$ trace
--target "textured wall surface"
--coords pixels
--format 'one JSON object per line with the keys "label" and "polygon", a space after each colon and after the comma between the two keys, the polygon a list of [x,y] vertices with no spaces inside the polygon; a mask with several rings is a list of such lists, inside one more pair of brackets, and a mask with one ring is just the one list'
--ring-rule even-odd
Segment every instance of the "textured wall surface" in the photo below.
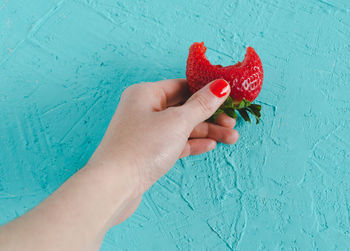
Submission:
{"label": "textured wall surface", "polygon": [[15,218],[39,203],[75,172],[84,165],[100,141],[125,87],[137,82],[184,77],[188,48],[193,41],[204,41],[208,47],[208,57],[213,63],[230,64],[242,59],[247,46],[252,45],[262,58],[265,74],[263,89],[257,101],[263,106],[262,122],[259,126],[237,123],[241,138],[235,146],[219,145],[215,151],[204,155],[183,159],[145,195],[137,212],[127,221],[108,232],[102,247],[102,251],[113,250],[350,250],[350,0],[239,0],[163,1],[140,0],[134,1],[102,0],[0,0],[0,224]]}

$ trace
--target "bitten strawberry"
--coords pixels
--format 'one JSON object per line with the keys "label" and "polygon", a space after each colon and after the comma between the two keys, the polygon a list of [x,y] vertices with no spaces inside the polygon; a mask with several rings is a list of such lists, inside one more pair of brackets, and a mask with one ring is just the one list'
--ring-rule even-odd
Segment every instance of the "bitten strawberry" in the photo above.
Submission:
{"label": "bitten strawberry", "polygon": [[256,118],[257,124],[259,122],[261,106],[256,104],[251,104],[259,94],[263,83],[263,68],[260,58],[252,47],[248,47],[245,57],[243,61],[231,66],[212,65],[205,56],[206,48],[203,42],[199,43],[195,43],[190,47],[187,62],[186,75],[191,93],[196,92],[208,83],[216,79],[225,79],[230,84],[231,90],[230,96],[215,114],[214,117],[223,112],[234,118],[237,118],[237,110],[246,121],[251,122],[247,112],[252,113]]}

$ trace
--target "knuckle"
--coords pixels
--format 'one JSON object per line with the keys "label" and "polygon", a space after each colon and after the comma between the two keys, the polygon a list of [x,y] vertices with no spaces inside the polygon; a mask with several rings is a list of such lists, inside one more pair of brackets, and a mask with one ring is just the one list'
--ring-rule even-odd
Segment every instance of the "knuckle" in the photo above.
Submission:
{"label": "knuckle", "polygon": [[135,84],[133,85],[132,85],[128,87],[124,90],[122,94],[122,98],[128,98],[126,97],[131,96],[135,95],[136,91],[137,93],[141,87],[141,85],[139,84]]}
{"label": "knuckle", "polygon": [[211,114],[213,110],[214,109],[212,104],[210,103],[212,102],[208,102],[208,99],[203,95],[198,95],[195,99],[195,100],[197,103],[199,107],[204,114]]}
{"label": "knuckle", "polygon": [[188,120],[186,114],[181,108],[177,107],[172,107],[167,109],[171,110],[170,111],[170,115],[172,119],[176,121],[175,123],[176,123],[182,128],[187,128],[188,126]]}
{"label": "knuckle", "polygon": [[130,95],[131,91],[132,93],[134,88],[133,85],[128,87],[123,91],[122,96],[123,98],[124,96],[124,98]]}
{"label": "knuckle", "polygon": [[167,104],[167,99],[165,91],[161,88],[153,87],[152,92],[155,97],[159,100],[160,106],[162,110],[166,108]]}

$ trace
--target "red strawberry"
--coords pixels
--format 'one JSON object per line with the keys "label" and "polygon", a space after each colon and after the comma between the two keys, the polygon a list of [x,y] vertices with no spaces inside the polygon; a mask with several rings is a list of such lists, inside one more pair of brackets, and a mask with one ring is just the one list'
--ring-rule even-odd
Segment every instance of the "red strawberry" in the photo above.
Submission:
{"label": "red strawberry", "polygon": [[186,75],[191,93],[196,92],[208,83],[216,79],[225,79],[230,84],[231,90],[230,97],[220,108],[215,115],[216,116],[220,113],[225,112],[230,116],[235,118],[237,117],[236,110],[240,113],[245,120],[251,122],[247,112],[251,112],[257,119],[257,123],[259,122],[261,106],[251,103],[258,95],[261,89],[263,81],[263,68],[260,58],[252,47],[248,47],[245,57],[243,61],[231,66],[212,65],[205,56],[206,48],[203,41],[200,43],[195,43],[190,47],[189,54],[187,61]]}

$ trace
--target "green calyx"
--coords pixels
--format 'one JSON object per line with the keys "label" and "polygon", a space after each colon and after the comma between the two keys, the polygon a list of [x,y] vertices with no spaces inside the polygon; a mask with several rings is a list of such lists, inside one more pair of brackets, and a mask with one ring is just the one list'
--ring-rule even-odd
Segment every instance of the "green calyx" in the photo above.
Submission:
{"label": "green calyx", "polygon": [[250,112],[256,119],[256,124],[258,124],[260,120],[261,115],[260,110],[261,112],[261,105],[253,104],[249,101],[244,99],[239,103],[234,103],[231,97],[228,97],[226,100],[214,114],[211,118],[211,120],[215,122],[217,119],[218,115],[222,113],[226,113],[229,116],[235,119],[237,119],[237,112],[239,113],[244,120],[250,123],[251,123],[251,120],[249,114]]}

